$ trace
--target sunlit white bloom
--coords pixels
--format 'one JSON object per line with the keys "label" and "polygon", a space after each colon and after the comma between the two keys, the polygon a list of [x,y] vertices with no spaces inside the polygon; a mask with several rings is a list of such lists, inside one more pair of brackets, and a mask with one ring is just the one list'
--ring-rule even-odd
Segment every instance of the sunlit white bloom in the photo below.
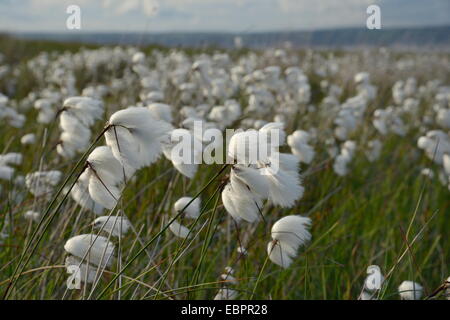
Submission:
{"label": "sunlit white bloom", "polygon": [[[80,279],[81,282],[86,283],[92,283],[96,280],[97,270],[99,268],[88,264],[73,256],[67,256],[65,260],[65,265],[68,272],[72,274],[75,279]],[[102,274],[99,271],[98,275]]]}
{"label": "sunlit white bloom", "polygon": [[9,153],[8,153],[1,155],[0,156],[0,165],[20,165],[22,162],[22,158],[23,160],[22,154],[13,152]]}
{"label": "sunlit white bloom", "polygon": [[56,111],[54,107],[53,103],[54,102],[49,99],[39,99],[35,101],[34,108],[38,110],[39,112],[37,120],[40,123],[46,124],[50,123],[54,119],[56,115]]}
{"label": "sunlit white bloom", "polygon": [[100,216],[94,220],[93,225],[94,228],[110,234],[115,237],[119,237],[126,234],[129,230],[131,228],[131,224],[129,220],[124,216]]}
{"label": "sunlit white bloom", "polygon": [[175,219],[169,226],[170,231],[176,236],[182,238],[186,238],[188,235],[190,231],[188,228],[182,225],[178,222]]}
{"label": "sunlit white bloom", "polygon": [[[184,215],[189,218],[194,219],[198,218],[198,217],[200,213],[200,198],[193,199],[192,197],[182,197],[175,202],[174,207],[175,212],[177,213],[181,212],[181,211],[184,207],[185,209],[183,212]],[[188,205],[187,207],[185,206]]]}
{"label": "sunlit white bloom", "polygon": [[119,161],[114,157],[110,148],[106,146],[101,146],[93,150],[87,159],[87,166],[86,171],[89,177],[88,187],[91,198],[96,202],[108,209],[114,208],[121,194],[122,184],[127,178],[131,177],[133,170],[130,168],[123,167]]}
{"label": "sunlit white bloom", "polygon": [[294,206],[295,202],[302,197],[304,192],[304,188],[301,184],[301,179],[299,173],[296,171],[288,171],[281,169],[275,170],[270,166],[266,166],[260,169],[261,173],[266,179],[266,181],[269,186],[269,200],[275,205],[279,205],[282,207],[290,207]]}
{"label": "sunlit white bloom", "polygon": [[372,122],[374,126],[380,134],[385,135],[391,132],[401,136],[405,135],[407,131],[407,128],[404,122],[401,118],[397,110],[392,107],[389,107],[385,109],[379,109],[375,110],[374,114],[374,118]]}
{"label": "sunlit white bloom", "polygon": [[415,282],[411,281],[403,281],[398,288],[398,291],[400,296],[402,300],[420,300],[423,294],[423,287],[419,284]]}
{"label": "sunlit white bloom", "polygon": [[338,176],[343,176],[347,175],[349,170],[348,167],[353,158],[354,153],[356,146],[354,141],[349,140],[344,143],[341,148],[340,154],[336,157],[334,162],[333,164],[333,168],[336,174],[340,175]]}
{"label": "sunlit white bloom", "polygon": [[250,130],[235,133],[230,139],[228,147],[228,156],[239,164],[255,164],[262,161],[268,161],[270,156],[275,153],[277,148],[284,145],[286,136],[284,129],[284,124],[272,122],[266,124],[259,130]]}
{"label": "sunlit white bloom", "polygon": [[108,130],[105,132],[106,144],[111,147],[113,155],[125,166],[137,169],[149,165],[158,159],[162,151],[162,142],[167,140],[170,127],[167,123],[154,119],[148,109],[143,107],[131,107],[114,113],[110,118]]}
{"label": "sunlit white bloom", "polygon": [[310,136],[308,132],[301,130],[297,130],[287,137],[287,144],[291,147],[292,153],[298,157],[301,162],[308,164],[313,160],[315,153],[313,147],[309,145]]}
{"label": "sunlit white bloom", "polygon": [[83,234],[71,238],[65,243],[64,248],[66,252],[80,259],[84,262],[92,264],[96,266],[105,267],[111,265],[113,261],[114,249],[115,249],[114,244],[105,237],[93,234]]}
{"label": "sunlit white bloom", "polygon": [[311,219],[295,215],[291,215],[282,218],[275,223],[272,228],[271,233],[273,241],[269,242],[267,249],[270,260],[276,264],[285,268],[289,267],[293,260],[297,255],[298,248],[301,246],[306,244],[311,239],[311,235],[308,230],[311,224]]}
{"label": "sunlit white bloom", "polygon": [[[197,219],[200,214],[200,198],[193,199],[192,197],[182,197],[175,202],[174,207],[174,215],[178,215],[184,209],[183,213],[181,216],[180,221],[183,221],[184,218],[193,219]],[[182,225],[176,220],[169,225],[169,229],[178,237],[185,238],[187,237],[190,231],[188,228]]]}
{"label": "sunlit white bloom", "polygon": [[21,137],[21,144],[26,145],[31,145],[35,143],[36,141],[36,135],[32,133],[28,134],[27,134]]}
{"label": "sunlit white bloom", "polygon": [[80,176],[75,184],[72,188],[71,192],[71,196],[74,201],[83,208],[89,210],[93,211],[95,214],[99,215],[103,212],[105,208],[101,205],[93,200],[89,193],[89,184],[90,176],[89,172],[85,171]]}
{"label": "sunlit white bloom", "polygon": [[354,113],[354,111],[349,108],[345,108],[340,110],[334,122],[336,126],[334,133],[336,137],[340,140],[346,140],[352,132],[356,129],[357,125],[357,119]]}
{"label": "sunlit white bloom", "polygon": [[26,185],[28,189],[33,195],[37,197],[45,195],[48,197],[54,188],[59,182],[62,176],[62,172],[55,170],[51,171],[39,171],[32,173],[26,175],[25,180]]}
{"label": "sunlit white bloom", "polygon": [[447,133],[440,130],[433,130],[426,133],[428,134],[419,138],[417,144],[420,149],[423,149],[428,158],[432,160],[438,164],[443,164],[443,158],[445,154],[450,154],[450,138]]}
{"label": "sunlit white bloom", "polygon": [[250,189],[248,185],[236,176],[236,174],[230,174],[230,181],[224,188],[222,192],[222,201],[225,208],[230,215],[238,222],[242,220],[252,223],[258,220],[261,214],[262,202],[261,197]]}
{"label": "sunlit white bloom", "polygon": [[162,120],[168,123],[172,123],[173,119],[172,114],[172,110],[171,106],[166,104],[160,103],[153,103],[147,106],[150,111],[153,118],[158,120]]}
{"label": "sunlit white bloom", "polygon": [[63,104],[62,114],[65,113],[81,122],[81,123],[87,127],[91,127],[95,120],[101,120],[103,113],[103,101],[99,100],[88,97],[77,96],[79,97],[71,97],[66,99]]}
{"label": "sunlit white bloom", "polygon": [[189,178],[193,178],[197,171],[198,167],[202,160],[203,149],[203,145],[201,140],[188,130],[181,128],[172,130],[170,135],[171,143],[166,143],[163,148],[163,151],[166,158],[170,160],[175,168],[184,175]]}

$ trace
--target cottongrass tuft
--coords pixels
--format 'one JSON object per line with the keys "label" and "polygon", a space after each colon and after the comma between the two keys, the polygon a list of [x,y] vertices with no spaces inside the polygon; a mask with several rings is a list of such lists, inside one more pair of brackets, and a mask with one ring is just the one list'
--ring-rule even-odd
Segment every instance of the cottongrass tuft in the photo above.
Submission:
{"label": "cottongrass tuft", "polygon": [[311,235],[308,230],[311,224],[311,219],[297,215],[291,215],[282,218],[275,223],[272,228],[271,233],[273,241],[269,242],[267,249],[270,260],[276,264],[284,268],[289,267],[297,253],[299,247],[306,244],[311,239]]}

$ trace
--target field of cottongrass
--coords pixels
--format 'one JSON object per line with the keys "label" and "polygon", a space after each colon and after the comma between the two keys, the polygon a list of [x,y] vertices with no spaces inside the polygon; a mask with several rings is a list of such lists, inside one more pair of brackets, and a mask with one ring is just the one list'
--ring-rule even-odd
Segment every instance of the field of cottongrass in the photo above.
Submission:
{"label": "field of cottongrass", "polygon": [[[195,50],[125,47],[98,47],[0,38],[0,294],[7,299],[423,299],[445,299],[449,292],[446,281],[449,277],[450,79],[450,54],[435,52],[419,53],[395,52],[385,48],[353,51],[331,51],[295,50],[289,47],[261,50]],[[172,132],[201,143],[192,149],[196,157],[209,143],[192,132],[194,121],[202,121],[204,128],[252,130],[233,136],[228,145],[245,145],[245,138],[274,128],[280,135],[280,141],[271,141],[269,146],[280,159],[280,170],[273,172],[269,158],[242,165],[240,155],[227,148],[224,153],[236,164],[184,164],[170,159]]]}

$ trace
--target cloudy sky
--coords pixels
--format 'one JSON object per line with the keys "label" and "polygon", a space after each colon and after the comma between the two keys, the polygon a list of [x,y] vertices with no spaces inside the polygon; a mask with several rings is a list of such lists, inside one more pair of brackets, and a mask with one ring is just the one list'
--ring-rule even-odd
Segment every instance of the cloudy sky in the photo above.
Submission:
{"label": "cloudy sky", "polygon": [[305,30],[344,27],[364,27],[367,16],[366,9],[369,4],[380,5],[382,17],[382,27],[450,25],[450,0],[0,0],[0,30],[21,31],[78,32],[66,30],[66,9],[68,5],[75,4],[81,8],[82,32],[99,31],[115,31],[124,32],[128,31],[149,32],[174,31],[218,31],[247,32],[277,30]]}

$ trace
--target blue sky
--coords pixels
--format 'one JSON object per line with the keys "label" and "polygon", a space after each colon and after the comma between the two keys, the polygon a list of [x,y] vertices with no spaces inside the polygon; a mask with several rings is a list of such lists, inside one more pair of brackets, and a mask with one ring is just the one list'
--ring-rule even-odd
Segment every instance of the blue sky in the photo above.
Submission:
{"label": "blue sky", "polygon": [[66,7],[71,4],[79,5],[82,13],[82,31],[122,31],[154,32],[169,31],[218,31],[247,32],[277,30],[304,30],[346,27],[365,27],[367,5],[377,4],[381,7],[382,27],[450,25],[450,0],[0,0],[0,30],[21,31],[78,32],[66,30]]}

